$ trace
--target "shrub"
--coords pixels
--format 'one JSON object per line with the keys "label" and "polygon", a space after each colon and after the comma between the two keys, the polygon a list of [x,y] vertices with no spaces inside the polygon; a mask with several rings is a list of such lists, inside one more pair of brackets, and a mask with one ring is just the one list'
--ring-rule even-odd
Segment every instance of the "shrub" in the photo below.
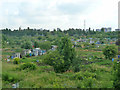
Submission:
{"label": "shrub", "polygon": [[97,80],[91,77],[87,77],[89,78],[85,78],[84,83],[85,88],[92,88],[94,83],[94,82]]}
{"label": "shrub", "polygon": [[76,65],[73,69],[74,69],[74,72],[79,72],[80,70],[80,65]]}
{"label": "shrub", "polygon": [[14,46],[11,47],[14,48]]}
{"label": "shrub", "polygon": [[117,89],[120,88],[120,61],[119,63],[115,62],[114,63],[114,67],[113,65],[114,73],[114,78],[113,87]]}
{"label": "shrub", "polygon": [[37,69],[36,68],[36,65],[32,63],[25,63],[21,65],[20,66],[20,70],[28,69],[33,70]]}
{"label": "shrub", "polygon": [[20,81],[20,77],[18,77],[18,75],[11,73],[3,72],[2,76],[2,80],[10,82],[15,82],[13,83]]}
{"label": "shrub", "polygon": [[27,43],[22,44],[21,48],[30,49],[32,48],[32,45],[30,41],[25,42]]}
{"label": "shrub", "polygon": [[45,63],[54,67],[55,72],[64,72],[65,71],[64,68],[64,63],[63,56],[60,56],[59,52],[57,51],[52,51],[54,52],[50,52],[45,56],[44,61]]}
{"label": "shrub", "polygon": [[111,59],[115,57],[117,53],[117,50],[115,46],[106,46],[103,50],[103,54],[104,54],[106,59]]}
{"label": "shrub", "polygon": [[51,42],[49,41],[44,41],[46,42],[39,43],[39,46],[41,49],[45,49],[47,52],[50,48],[51,50]]}
{"label": "shrub", "polygon": [[82,73],[84,72],[78,72],[74,74],[71,78],[72,79],[78,81],[76,80],[80,80],[78,84],[77,83],[77,88],[91,88],[96,86],[94,86],[95,84],[96,79],[94,78],[96,78],[96,74],[88,72],[87,70],[86,72]]}
{"label": "shrub", "polygon": [[83,47],[80,45],[76,45],[76,47],[81,47],[79,48]]}
{"label": "shrub", "polygon": [[35,41],[34,43],[34,47],[37,48],[39,47],[39,42]]}
{"label": "shrub", "polygon": [[86,72],[82,73],[83,72],[78,72],[74,74],[72,78],[75,79],[82,80],[86,78],[93,77],[91,78],[96,78],[96,74],[88,72],[87,70]]}
{"label": "shrub", "polygon": [[74,75],[76,76],[72,77],[79,80],[83,80],[84,78],[84,76],[82,74],[78,73]]}
{"label": "shrub", "polygon": [[13,63],[15,64],[19,64],[20,59],[18,58],[14,58]]}
{"label": "shrub", "polygon": [[30,57],[30,54],[27,54],[26,57]]}
{"label": "shrub", "polygon": [[79,88],[85,88],[84,83],[80,82],[78,83],[77,84],[77,88],[81,89]]}
{"label": "shrub", "polygon": [[26,59],[26,57],[21,58],[24,59]]}

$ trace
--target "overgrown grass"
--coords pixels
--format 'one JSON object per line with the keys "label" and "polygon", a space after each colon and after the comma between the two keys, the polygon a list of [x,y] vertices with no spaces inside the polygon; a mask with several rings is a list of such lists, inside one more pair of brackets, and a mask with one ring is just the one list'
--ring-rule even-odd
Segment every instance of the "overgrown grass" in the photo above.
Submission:
{"label": "overgrown grass", "polygon": [[[111,88],[112,86],[112,80],[111,69],[105,66],[101,66],[96,64],[92,65],[84,65],[85,68],[86,66],[86,71],[82,70],[81,71],[76,73],[72,72],[68,72],[60,74],[61,73],[55,73],[53,67],[49,66],[37,66],[39,67],[35,70],[24,70],[20,71],[15,68],[17,68],[21,65],[16,65],[8,63],[3,63],[3,71],[6,71],[2,73],[4,78],[3,81],[3,88],[11,88],[11,85],[16,82],[20,83],[19,84],[19,88],[87,88],[85,87],[91,88],[89,87],[96,88]],[[9,78],[6,78],[7,77]]]}
{"label": "overgrown grass", "polygon": [[[2,81],[3,81],[2,87],[5,88],[12,88],[12,84],[17,83],[15,82],[19,83],[19,88],[112,88],[113,83],[112,66],[113,63],[112,60],[108,60],[104,59],[104,54],[103,56],[102,52],[86,51],[83,49],[78,49],[80,48],[76,49],[78,58],[80,58],[81,61],[80,66],[80,71],[78,72],[74,72],[56,73],[55,74],[54,69],[52,66],[46,65],[43,63],[44,55],[36,57],[34,57],[24,58],[20,59],[20,63],[17,65],[12,63],[12,60],[11,63],[3,62],[2,67],[2,71],[3,71],[2,75],[3,77]],[[23,69],[19,70],[19,69],[23,62],[24,63],[30,63],[32,62],[37,65],[37,68],[33,70],[27,69]],[[6,55],[11,54],[8,52],[7,52],[2,53]],[[39,60],[39,62],[36,62],[36,60]],[[94,62],[95,63],[90,63],[90,62]],[[102,59],[97,59],[100,58]]]}

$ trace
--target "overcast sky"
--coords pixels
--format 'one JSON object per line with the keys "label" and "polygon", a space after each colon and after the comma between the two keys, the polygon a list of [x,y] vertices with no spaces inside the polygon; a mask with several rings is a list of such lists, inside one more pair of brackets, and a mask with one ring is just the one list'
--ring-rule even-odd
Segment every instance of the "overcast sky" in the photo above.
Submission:
{"label": "overcast sky", "polygon": [[21,26],[21,28],[28,28],[26,27],[35,28],[43,28],[52,30],[57,27],[62,29],[75,28],[79,28],[83,29],[84,27],[84,20],[86,20],[86,28],[92,27],[90,28],[98,29],[102,27],[112,27],[113,29],[118,28],[118,1],[120,1],[120,0],[0,0],[0,22],[1,24],[0,29],[4,28],[17,29]]}

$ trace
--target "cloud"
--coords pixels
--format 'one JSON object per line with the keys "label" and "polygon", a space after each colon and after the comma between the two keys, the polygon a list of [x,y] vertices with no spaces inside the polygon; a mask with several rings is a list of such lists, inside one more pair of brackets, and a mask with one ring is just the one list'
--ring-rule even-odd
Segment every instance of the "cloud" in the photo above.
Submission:
{"label": "cloud", "polygon": [[83,28],[84,23],[83,22],[85,18],[86,22],[86,28],[90,28],[88,27],[94,28],[109,27],[117,28],[117,5],[119,0],[2,0],[0,3],[0,23],[2,23],[2,25],[0,28],[7,28],[5,27],[12,28],[18,28],[19,26],[23,26],[23,28],[26,28],[27,26],[35,28],[41,28],[51,29],[56,28],[58,27],[62,29],[75,28]]}
{"label": "cloud", "polygon": [[90,2],[89,3],[87,2],[82,2],[78,3],[80,2],[76,3],[69,3],[71,2],[67,3],[62,4],[62,3],[57,5],[57,8],[61,13],[66,14],[79,14],[84,13],[87,9],[88,11],[89,7],[94,3]]}

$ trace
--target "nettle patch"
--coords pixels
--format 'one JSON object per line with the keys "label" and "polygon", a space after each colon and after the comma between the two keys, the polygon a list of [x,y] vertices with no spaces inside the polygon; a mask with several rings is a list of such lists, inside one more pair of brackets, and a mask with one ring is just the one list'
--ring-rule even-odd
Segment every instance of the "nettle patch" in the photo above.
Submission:
{"label": "nettle patch", "polygon": [[3,72],[2,76],[2,80],[9,82],[15,83],[21,80],[21,78],[16,74],[5,72]]}
{"label": "nettle patch", "polygon": [[37,65],[33,63],[29,63],[31,62],[28,63],[24,63],[20,65],[19,69],[22,70],[28,69],[33,70],[35,70],[37,67]]}

